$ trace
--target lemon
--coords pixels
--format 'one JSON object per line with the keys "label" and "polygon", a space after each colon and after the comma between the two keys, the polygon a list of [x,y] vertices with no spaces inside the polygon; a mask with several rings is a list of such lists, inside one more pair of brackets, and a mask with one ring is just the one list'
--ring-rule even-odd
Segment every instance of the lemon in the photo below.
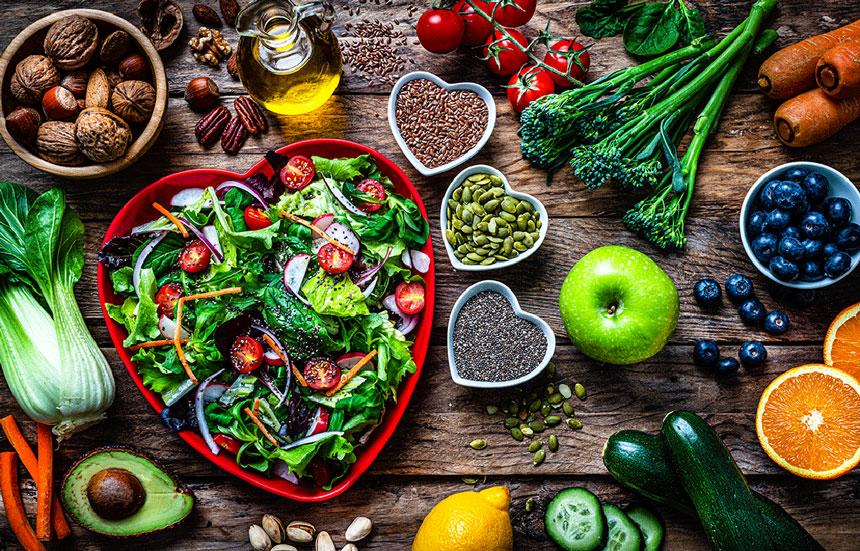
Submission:
{"label": "lemon", "polygon": [[495,486],[479,492],[467,491],[451,495],[439,502],[425,518],[412,544],[412,551],[509,551],[513,549],[513,533],[509,515],[510,493],[507,487]]}

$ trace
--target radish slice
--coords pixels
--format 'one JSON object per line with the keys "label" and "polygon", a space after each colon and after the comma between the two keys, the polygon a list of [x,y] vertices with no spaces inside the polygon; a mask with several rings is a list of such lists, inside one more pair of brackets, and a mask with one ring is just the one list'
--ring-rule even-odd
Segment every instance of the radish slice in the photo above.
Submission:
{"label": "radish slice", "polygon": [[191,222],[184,218],[178,217],[177,219],[191,231],[211,252],[215,256],[219,263],[223,261],[224,257],[220,250],[220,247],[216,247],[206,236],[203,232],[195,227]]}
{"label": "radish slice", "polygon": [[171,206],[180,207],[185,207],[190,206],[200,201],[203,197],[205,190],[202,188],[192,188],[194,187],[184,189],[178,192],[171,198],[170,203]]}
{"label": "radish slice", "polygon": [[317,409],[312,420],[309,428],[306,434],[306,437],[325,432],[328,428],[330,415],[328,410],[320,406]]}
{"label": "radish slice", "polygon": [[[367,354],[360,352],[352,352],[340,356],[335,362],[341,369],[343,371],[349,371]],[[366,366],[375,368],[375,363],[371,359]]]}
{"label": "radish slice", "polygon": [[313,222],[313,225],[323,232],[334,222],[334,214],[323,214],[315,219]]}
{"label": "radish slice", "polygon": [[300,254],[290,259],[284,270],[284,283],[287,291],[296,297],[305,305],[311,306],[299,293],[307,268],[312,256],[308,254]]}
{"label": "radish slice", "polygon": [[365,298],[369,297],[372,294],[376,287],[379,281],[379,277],[374,277],[370,284],[365,288],[362,292]]}
{"label": "radish slice", "polygon": [[140,277],[144,262],[149,255],[164,238],[167,234],[167,232],[163,231],[149,243],[144,247],[137,259],[134,267],[132,277],[134,290],[137,296],[140,296],[139,286],[140,282]]}
{"label": "radish slice", "polygon": [[366,270],[357,276],[355,283],[360,287],[364,286],[371,280],[384,265],[387,261],[390,255],[392,249],[389,246],[386,252],[379,264]]}
{"label": "radish slice", "polygon": [[[216,392],[210,394],[207,390],[212,381],[223,373],[225,369],[221,369],[206,379],[199,385],[195,398],[195,412],[198,424],[198,430],[212,453],[217,456],[220,453],[221,449],[214,441],[205,418],[205,405],[217,399],[227,389],[227,385],[220,386],[220,393]],[[219,394],[215,398],[211,397],[215,394]]]}
{"label": "radish slice", "polygon": [[202,231],[204,236],[207,238],[217,252],[216,259],[220,256],[220,260],[217,260],[218,264],[223,261],[223,252],[217,230],[214,225],[209,225],[204,227]]}
{"label": "radish slice", "polygon": [[396,303],[396,299],[394,294],[386,296],[382,303],[385,308],[391,312],[394,316],[398,318],[398,322],[394,328],[402,334],[406,335],[412,331],[418,325],[419,316],[415,315],[408,315],[402,312]]}
{"label": "radish slice", "polygon": [[424,274],[428,272],[430,267],[430,257],[422,251],[413,249],[409,251],[412,267],[421,274]]}
{"label": "radish slice", "polygon": [[401,260],[402,264],[408,268],[412,269],[413,268],[412,261],[409,250],[407,249],[402,252],[401,256]]}
{"label": "radish slice", "polygon": [[366,213],[354,205],[343,193],[329,178],[322,176],[322,178],[327,187],[332,194],[347,211],[358,216],[367,217]]}
{"label": "radish slice", "polygon": [[283,365],[285,363],[281,358],[274,350],[269,350],[264,353],[264,360],[268,365],[277,367]]}
{"label": "radish slice", "polygon": [[360,241],[354,232],[346,225],[338,222],[334,222],[326,229],[325,233],[334,240],[351,249],[357,254],[360,248]]}
{"label": "radish slice", "polygon": [[328,431],[315,434],[311,436],[303,438],[294,442],[281,447],[282,450],[287,450],[295,448],[322,440],[332,436],[341,436],[345,433],[342,431]]}
{"label": "radish slice", "polygon": [[328,241],[322,238],[317,238],[312,241],[312,251],[315,255],[319,253],[320,249],[328,243]]}
{"label": "radish slice", "polygon": [[245,183],[237,181],[225,181],[215,188],[216,192],[220,192],[232,188],[237,188],[253,196],[256,201],[265,209],[269,209],[269,205],[259,192]]}
{"label": "radish slice", "polygon": [[[170,340],[174,339],[177,325],[174,320],[164,315],[159,318],[158,326],[159,330],[163,337]],[[180,338],[185,339],[190,338],[190,333],[183,327],[180,331]]]}

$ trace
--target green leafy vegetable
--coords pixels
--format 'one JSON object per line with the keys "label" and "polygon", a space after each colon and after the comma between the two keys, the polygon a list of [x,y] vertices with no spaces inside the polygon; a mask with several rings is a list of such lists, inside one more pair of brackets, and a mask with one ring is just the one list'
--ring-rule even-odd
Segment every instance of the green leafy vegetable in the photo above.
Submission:
{"label": "green leafy vegetable", "polygon": [[626,22],[623,34],[625,48],[631,53],[642,56],[654,56],[669,50],[677,43],[680,36],[679,23],[681,19],[680,13],[674,8],[674,2],[658,2],[647,4]]}
{"label": "green leafy vegetable", "polygon": [[322,270],[318,270],[315,274],[306,281],[301,290],[303,294],[310,303],[314,310],[321,315],[328,315],[342,317],[350,317],[369,314],[361,289],[357,287],[347,275],[329,275]]}

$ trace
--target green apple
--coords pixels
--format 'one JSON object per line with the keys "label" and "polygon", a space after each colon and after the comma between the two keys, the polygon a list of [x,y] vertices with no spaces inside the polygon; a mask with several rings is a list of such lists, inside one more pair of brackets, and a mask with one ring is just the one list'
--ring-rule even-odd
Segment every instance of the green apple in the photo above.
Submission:
{"label": "green apple", "polygon": [[579,351],[596,360],[612,364],[623,365],[641,362],[662,350],[675,329],[679,314],[679,297],[675,285],[668,275],[648,256],[636,250],[620,246],[604,246],[591,251],[576,263],[567,276],[561,288],[560,307],[563,322],[571,339]]}

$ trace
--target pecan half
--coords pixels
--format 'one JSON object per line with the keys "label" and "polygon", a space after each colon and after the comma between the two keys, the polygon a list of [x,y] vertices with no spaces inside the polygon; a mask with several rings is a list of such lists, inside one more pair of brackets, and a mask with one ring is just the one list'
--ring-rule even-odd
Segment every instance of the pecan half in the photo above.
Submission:
{"label": "pecan half", "polygon": [[221,145],[226,154],[232,155],[236,155],[243,146],[248,136],[247,132],[237,116],[230,121],[221,138]]}
{"label": "pecan half", "polygon": [[196,125],[194,130],[198,143],[205,147],[209,147],[215,143],[221,135],[231,118],[231,114],[227,108],[223,106],[218,106],[200,119]]}
{"label": "pecan half", "polygon": [[220,6],[223,18],[227,25],[231,26],[235,26],[237,17],[240,10],[240,7],[237,0],[220,0]]}
{"label": "pecan half", "polygon": [[239,78],[238,63],[237,56],[238,52],[234,51],[230,58],[228,60],[226,66],[227,71],[229,75],[235,79]]}
{"label": "pecan half", "polygon": [[200,23],[209,27],[214,27],[219,28],[222,26],[222,22],[216,11],[212,8],[204,4],[195,4],[192,9],[192,12],[194,16]]}
{"label": "pecan half", "polygon": [[260,106],[248,96],[239,96],[234,101],[234,108],[241,123],[250,135],[256,135],[267,132],[268,128],[268,122]]}

